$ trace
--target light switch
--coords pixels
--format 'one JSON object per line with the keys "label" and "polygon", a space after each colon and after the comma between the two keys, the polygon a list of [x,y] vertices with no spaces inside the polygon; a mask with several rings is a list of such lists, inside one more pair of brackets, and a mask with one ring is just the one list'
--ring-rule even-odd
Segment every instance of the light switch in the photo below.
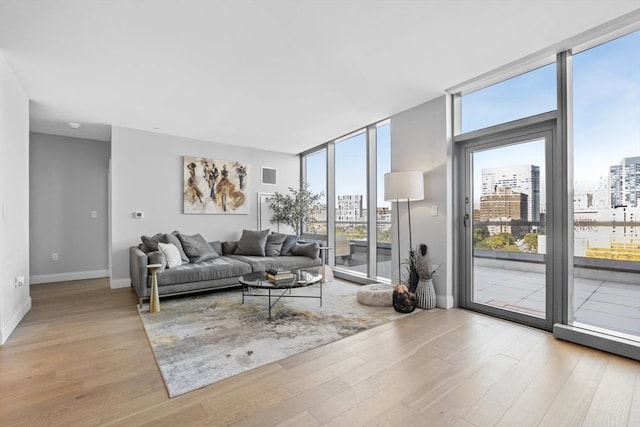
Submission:
{"label": "light switch", "polygon": [[431,214],[433,217],[438,216],[438,210],[437,205],[433,205],[431,208]]}
{"label": "light switch", "polygon": [[96,211],[91,211],[91,218],[94,219],[98,218],[98,212]]}

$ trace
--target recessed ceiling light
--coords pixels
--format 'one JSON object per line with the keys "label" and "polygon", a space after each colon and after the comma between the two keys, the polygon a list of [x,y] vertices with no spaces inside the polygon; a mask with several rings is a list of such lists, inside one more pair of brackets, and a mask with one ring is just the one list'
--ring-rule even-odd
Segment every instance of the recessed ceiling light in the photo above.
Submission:
{"label": "recessed ceiling light", "polygon": [[82,125],[78,123],[73,122],[69,122],[68,124],[67,122],[67,126],[73,129],[78,129],[82,127]]}

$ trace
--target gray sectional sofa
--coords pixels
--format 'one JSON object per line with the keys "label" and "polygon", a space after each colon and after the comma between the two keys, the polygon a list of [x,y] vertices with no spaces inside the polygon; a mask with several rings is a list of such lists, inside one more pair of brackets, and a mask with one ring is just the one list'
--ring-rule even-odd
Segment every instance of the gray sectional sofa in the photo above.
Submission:
{"label": "gray sectional sofa", "polygon": [[322,264],[317,243],[302,243],[297,241],[295,236],[265,231],[244,230],[239,241],[213,242],[206,242],[201,235],[185,235],[177,231],[167,234],[159,233],[153,236],[142,236],[140,245],[130,248],[130,278],[141,304],[150,298],[151,280],[147,265],[152,264],[161,264],[157,277],[159,296],[164,296],[185,294],[238,286],[238,279],[241,275],[273,268],[286,270],[305,269],[318,269]]}

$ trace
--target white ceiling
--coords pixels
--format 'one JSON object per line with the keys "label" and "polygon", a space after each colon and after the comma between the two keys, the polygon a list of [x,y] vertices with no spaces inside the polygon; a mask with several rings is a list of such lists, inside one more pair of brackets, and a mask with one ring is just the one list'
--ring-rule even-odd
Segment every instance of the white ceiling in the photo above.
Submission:
{"label": "white ceiling", "polygon": [[[439,96],[445,89],[545,48],[639,8],[639,0],[532,0],[401,1],[351,0],[306,1],[302,0],[57,0],[0,0],[0,47],[31,100],[31,130],[42,132],[108,140],[111,125],[127,127],[210,141],[294,153],[299,152]],[[71,121],[82,123],[84,128],[73,132],[64,125]]]}

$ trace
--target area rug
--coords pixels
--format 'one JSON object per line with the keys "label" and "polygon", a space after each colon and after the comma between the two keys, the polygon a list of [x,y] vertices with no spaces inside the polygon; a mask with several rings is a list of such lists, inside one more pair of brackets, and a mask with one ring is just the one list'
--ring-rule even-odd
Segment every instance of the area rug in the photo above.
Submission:
{"label": "area rug", "polygon": [[[346,337],[407,315],[395,312],[392,307],[372,307],[359,304],[356,298],[357,285],[336,280],[323,285],[323,296],[322,307],[319,299],[295,298],[282,298],[272,310],[272,319],[268,320],[268,299],[263,297],[246,297],[244,305],[240,290],[222,291],[195,296],[161,300],[161,312],[149,313],[147,304],[141,307],[139,313],[164,380],[170,397],[178,396],[240,373]],[[294,289],[293,295],[319,295],[319,285]]]}

